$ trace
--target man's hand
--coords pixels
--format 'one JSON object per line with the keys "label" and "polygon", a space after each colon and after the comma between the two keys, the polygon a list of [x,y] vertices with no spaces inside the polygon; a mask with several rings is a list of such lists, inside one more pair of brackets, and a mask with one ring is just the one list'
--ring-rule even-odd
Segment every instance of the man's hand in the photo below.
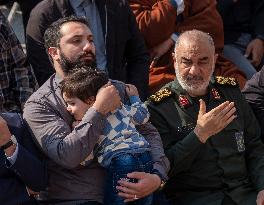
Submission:
{"label": "man's hand", "polygon": [[0,116],[0,146],[4,145],[5,144],[10,140],[11,134],[7,125],[6,121]]}
{"label": "man's hand", "polygon": [[252,59],[249,59],[252,65],[254,65],[256,68],[259,65],[263,57],[264,51],[264,42],[260,39],[253,39],[248,45],[245,53],[245,57],[253,56],[252,57]]}
{"label": "man's hand", "polygon": [[32,196],[35,196],[39,194],[39,192],[36,192],[27,187],[26,187],[28,194]]}
{"label": "man's hand", "polygon": [[197,124],[194,130],[195,134],[198,136],[199,140],[203,143],[205,143],[209,137],[216,134],[221,131],[231,122],[236,118],[235,113],[236,109],[233,102],[226,101],[210,111],[210,112],[206,113],[206,106],[204,101],[200,99],[200,108],[197,121]]}
{"label": "man's hand", "polygon": [[[11,134],[9,130],[8,126],[5,120],[0,116],[0,146],[2,146],[7,143],[10,139],[11,138]],[[10,157],[14,153],[16,149],[16,145],[14,145],[4,150],[6,154],[6,155]]]}
{"label": "man's hand", "polygon": [[258,193],[256,201],[257,205],[264,205],[264,190],[263,190]]}
{"label": "man's hand", "polygon": [[129,178],[139,179],[137,183],[128,182],[123,180],[118,181],[119,185],[121,185],[116,187],[120,192],[117,194],[121,197],[125,199],[124,202],[127,202],[134,201],[137,199],[142,198],[148,195],[149,195],[158,189],[161,183],[161,180],[159,176],[155,174],[151,174],[143,172],[132,172],[127,175],[128,179]]}
{"label": "man's hand", "polygon": [[128,96],[139,96],[138,90],[137,89],[134,85],[130,84],[126,84],[126,92]]}
{"label": "man's hand", "polygon": [[114,85],[113,86],[110,82],[98,90],[98,93],[97,93],[95,102],[92,107],[99,112],[104,115],[110,112],[116,110],[119,106],[120,108],[121,102],[120,97],[118,92]]}
{"label": "man's hand", "polygon": [[156,64],[160,57],[164,55],[174,44],[175,42],[170,38],[169,38],[157,46],[152,49],[150,53],[150,56],[152,60],[150,67],[151,68],[155,67]]}

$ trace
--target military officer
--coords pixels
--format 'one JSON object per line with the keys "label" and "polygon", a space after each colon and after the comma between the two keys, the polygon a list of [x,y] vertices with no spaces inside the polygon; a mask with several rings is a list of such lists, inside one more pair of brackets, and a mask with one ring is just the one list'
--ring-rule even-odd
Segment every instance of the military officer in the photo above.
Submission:
{"label": "military officer", "polygon": [[207,34],[197,30],[183,32],[175,44],[174,64],[177,78],[149,98],[148,105],[152,122],[160,132],[166,154],[171,163],[170,178],[164,188],[165,193],[172,204],[183,205],[255,205],[264,205],[264,147],[260,140],[260,129],[252,111],[241,94],[234,78],[212,77],[216,58],[214,44],[212,38]]}

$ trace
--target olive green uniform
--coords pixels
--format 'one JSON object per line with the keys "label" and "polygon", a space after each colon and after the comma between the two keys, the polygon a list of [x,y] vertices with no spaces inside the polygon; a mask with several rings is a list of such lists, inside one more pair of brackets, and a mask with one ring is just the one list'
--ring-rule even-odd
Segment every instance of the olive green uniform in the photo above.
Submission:
{"label": "olive green uniform", "polygon": [[256,204],[257,192],[264,189],[264,146],[260,141],[260,129],[253,113],[249,106],[246,102],[234,80],[230,78],[217,77],[218,79],[210,82],[208,95],[205,97],[207,112],[226,101],[231,101],[235,102],[236,112],[237,117],[223,130],[219,133],[209,138],[205,144],[201,143],[193,130],[196,124],[199,110],[199,103],[197,99],[192,98],[184,91],[176,80],[168,84],[155,94],[151,96],[148,102],[148,107],[151,114],[151,121],[156,127],[161,135],[166,154],[171,163],[170,178],[166,185],[164,190],[167,196],[172,199],[178,205],[186,204],[195,205],[217,205],[226,204],[252,205]]}

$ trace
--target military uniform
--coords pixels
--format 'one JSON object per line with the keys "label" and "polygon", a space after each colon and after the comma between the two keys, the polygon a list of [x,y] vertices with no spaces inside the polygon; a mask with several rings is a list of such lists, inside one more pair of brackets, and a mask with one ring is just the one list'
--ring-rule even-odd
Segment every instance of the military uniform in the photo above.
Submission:
{"label": "military uniform", "polygon": [[196,124],[199,108],[199,103],[198,99],[190,97],[176,80],[168,84],[155,94],[151,96],[148,102],[148,106],[151,116],[151,121],[156,127],[161,135],[166,154],[171,163],[170,178],[165,187],[164,191],[168,197],[178,205],[215,205],[228,204],[251,205],[256,204],[257,192],[264,189],[264,145],[259,141],[260,129],[252,111],[241,94],[236,82],[231,78],[217,77],[210,82],[208,95],[202,96],[206,103],[207,112],[216,107],[227,100],[235,103],[237,117],[223,130],[219,133],[209,138],[205,144],[201,143],[193,131]]}

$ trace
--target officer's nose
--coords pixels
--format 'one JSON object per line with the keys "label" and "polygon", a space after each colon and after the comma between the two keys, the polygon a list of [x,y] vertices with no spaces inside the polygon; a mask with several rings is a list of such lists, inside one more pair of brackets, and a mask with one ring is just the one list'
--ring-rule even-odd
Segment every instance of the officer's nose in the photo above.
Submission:
{"label": "officer's nose", "polygon": [[189,74],[195,75],[199,74],[199,66],[196,64],[192,64],[192,65],[189,71]]}

